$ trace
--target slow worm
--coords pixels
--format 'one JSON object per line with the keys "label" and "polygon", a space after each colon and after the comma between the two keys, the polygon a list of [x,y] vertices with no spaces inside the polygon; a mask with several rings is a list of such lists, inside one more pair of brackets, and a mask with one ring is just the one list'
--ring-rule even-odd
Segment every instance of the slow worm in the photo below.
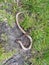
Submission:
{"label": "slow worm", "polygon": [[17,41],[21,46],[23,50],[27,50],[31,49],[32,45],[32,38],[23,30],[19,24],[18,19],[19,17],[18,16],[23,13],[21,12],[20,12],[16,14],[16,22],[18,26],[22,33],[24,33],[25,36],[26,34],[26,38],[27,36],[30,41],[30,46],[28,48],[24,47],[23,43],[19,40]]}

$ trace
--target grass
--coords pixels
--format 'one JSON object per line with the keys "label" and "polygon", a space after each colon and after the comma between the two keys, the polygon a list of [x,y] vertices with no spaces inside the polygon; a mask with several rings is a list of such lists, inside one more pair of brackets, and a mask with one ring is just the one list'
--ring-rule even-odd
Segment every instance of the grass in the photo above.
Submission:
{"label": "grass", "polygon": [[2,47],[0,50],[0,62],[2,62],[2,61],[7,59],[11,57],[12,57],[15,52],[15,51],[10,52],[6,53],[4,53],[4,49]]}
{"label": "grass", "polygon": [[7,23],[12,27],[15,20],[14,21],[14,16],[9,13],[8,13],[4,10],[0,10],[0,22],[3,21],[4,22],[5,21],[9,21]]}
{"label": "grass", "polygon": [[[7,18],[8,22],[9,25],[10,23],[10,26],[13,26],[13,22],[15,21],[15,15],[17,11],[17,10],[22,11],[24,11],[28,13],[24,14],[25,16],[24,21],[21,23],[20,24],[26,32],[27,31],[29,30],[29,34],[30,34],[33,40],[32,47],[32,53],[34,48],[35,50],[35,51],[39,52],[37,55],[37,56],[31,58],[30,61],[32,64],[33,65],[33,64],[36,65],[49,65],[49,0],[22,0],[22,7],[20,8],[18,8],[16,2],[13,0],[6,0],[8,1],[4,0],[5,1],[1,0],[0,1],[1,4],[2,2],[3,6],[4,7],[0,7],[0,21],[4,21],[5,18]],[[12,14],[10,14],[7,12],[6,11],[7,8],[9,10],[9,6],[7,6],[3,3],[6,3],[4,2],[12,4],[12,5],[10,12],[11,10]],[[41,54],[41,58],[40,56]]]}
{"label": "grass", "polygon": [[27,15],[26,14],[23,22],[20,22],[20,25],[25,29],[23,30],[27,30],[32,27],[32,25],[34,20],[33,20],[31,16],[31,18]]}
{"label": "grass", "polygon": [[[2,62],[8,59],[14,55],[15,52],[16,54],[16,51],[15,50],[10,52],[6,53],[3,52],[4,49],[0,49],[0,65],[2,65]],[[1,54],[1,52],[2,52],[2,53]]]}
{"label": "grass", "polygon": [[[30,26],[31,27],[31,31],[30,34],[33,39],[33,46],[32,46],[33,48],[32,49],[35,49],[36,51],[40,52],[39,55],[40,55],[40,53],[44,53],[44,54],[41,55],[42,58],[40,58],[40,56],[37,55],[35,58],[32,57],[32,61],[34,65],[49,65],[49,58],[48,57],[49,56],[49,52],[48,51],[49,51],[49,4],[48,5],[49,1],[48,0],[36,0],[36,1],[35,0],[32,0],[30,1],[30,0],[25,0],[25,2],[23,1],[23,4],[24,6],[23,7],[25,11],[28,11],[29,12],[29,14],[32,14],[29,16],[29,19],[27,20],[25,19],[25,22],[21,24],[23,24],[22,27],[24,27],[25,30],[28,30]],[[30,21],[30,23],[29,23],[29,20],[32,18],[32,20]],[[43,51],[47,49],[47,51]],[[30,23],[32,23],[32,25]],[[46,52],[45,54],[44,52]],[[31,7],[31,6],[33,6]],[[28,21],[26,22],[26,21]],[[28,24],[27,23],[28,22]],[[33,50],[32,51],[33,52]],[[31,5],[31,6],[30,6]],[[29,11],[30,11],[30,12]],[[26,25],[25,24],[26,24]],[[29,24],[29,25],[28,25]],[[24,25],[25,25],[25,26]],[[28,28],[27,28],[28,27]],[[26,28],[26,29],[25,28]],[[43,57],[44,56],[44,57]]]}

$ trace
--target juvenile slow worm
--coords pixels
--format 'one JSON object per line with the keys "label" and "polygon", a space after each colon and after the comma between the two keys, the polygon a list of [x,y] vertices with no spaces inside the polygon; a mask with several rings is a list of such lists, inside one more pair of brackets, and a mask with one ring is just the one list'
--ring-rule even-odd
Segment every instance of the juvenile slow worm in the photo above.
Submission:
{"label": "juvenile slow worm", "polygon": [[18,16],[23,13],[21,12],[20,12],[16,14],[16,22],[19,28],[23,34],[27,37],[28,37],[28,38],[30,41],[30,46],[28,48],[24,47],[22,42],[19,40],[18,41],[18,42],[21,46],[23,50],[27,50],[31,49],[32,45],[32,38],[23,30],[19,24],[18,19],[19,17]]}

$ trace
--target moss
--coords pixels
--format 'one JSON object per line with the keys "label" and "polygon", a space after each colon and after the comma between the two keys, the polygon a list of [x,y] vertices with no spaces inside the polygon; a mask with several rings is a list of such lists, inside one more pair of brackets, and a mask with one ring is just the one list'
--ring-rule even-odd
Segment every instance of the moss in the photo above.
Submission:
{"label": "moss", "polygon": [[4,49],[2,47],[0,50],[0,62],[4,61],[2,60],[7,60],[9,58],[13,56],[13,55],[16,51],[15,50],[7,53],[4,53]]}
{"label": "moss", "polygon": [[5,41],[7,41],[7,35],[5,34],[1,34],[1,39]]}
{"label": "moss", "polygon": [[5,22],[3,21],[7,21],[8,24],[12,27],[15,20],[14,21],[14,16],[9,13],[8,13],[4,10],[0,10],[0,21]]}

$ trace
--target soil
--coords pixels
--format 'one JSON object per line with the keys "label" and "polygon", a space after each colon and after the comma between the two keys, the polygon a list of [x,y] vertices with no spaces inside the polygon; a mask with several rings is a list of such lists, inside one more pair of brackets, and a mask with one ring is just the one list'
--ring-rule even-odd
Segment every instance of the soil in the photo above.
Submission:
{"label": "soil", "polygon": [[[24,51],[20,46],[18,42],[15,41],[17,40],[21,40],[24,46],[26,47],[30,46],[28,45],[29,41],[25,35],[21,32],[16,24],[15,25],[12,29],[6,22],[1,22],[0,25],[0,36],[3,34],[6,34],[7,38],[7,41],[5,38],[5,40],[0,37],[0,40],[1,44],[3,44],[5,51],[6,52],[12,51],[16,49],[17,50],[19,51],[15,54],[16,55],[7,60],[5,60],[5,63],[3,60],[3,65],[20,65],[18,64],[23,65],[24,65],[25,60],[24,62],[24,56],[26,56],[26,53],[27,55],[27,57],[30,52],[28,53],[25,52],[28,52],[29,50],[28,51]],[[6,43],[6,44],[5,45],[5,43]],[[18,54],[17,55],[17,53],[18,53]],[[14,58],[15,58],[15,59],[14,60]]]}

